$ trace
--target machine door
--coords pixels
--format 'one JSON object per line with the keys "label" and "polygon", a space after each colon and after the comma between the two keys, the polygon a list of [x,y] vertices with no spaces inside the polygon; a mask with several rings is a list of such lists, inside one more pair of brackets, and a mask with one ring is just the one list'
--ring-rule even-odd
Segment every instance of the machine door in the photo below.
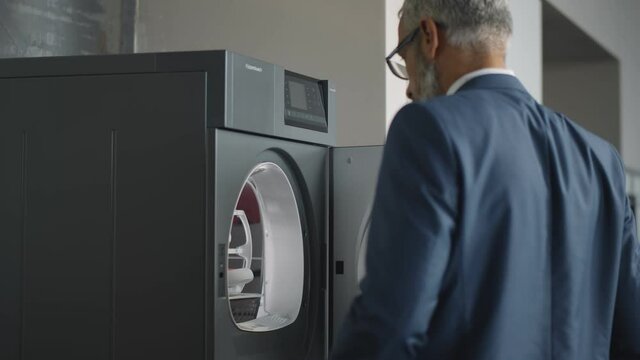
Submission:
{"label": "machine door", "polygon": [[332,295],[331,293],[332,304],[330,324],[331,333],[330,338],[334,340],[350,307],[352,301],[359,294],[359,282],[364,277],[365,257],[371,209],[373,203],[379,168],[382,158],[383,146],[378,146],[366,147],[338,148],[332,149],[331,158],[331,179],[332,183],[330,221],[331,237],[330,242],[332,270],[331,281]]}
{"label": "machine door", "polygon": [[213,333],[214,359],[323,359],[325,354],[325,338],[323,330],[325,320],[326,292],[326,265],[321,262],[326,258],[324,240],[327,148],[216,129],[214,133],[215,152],[214,237],[215,267],[212,272],[214,322]]}

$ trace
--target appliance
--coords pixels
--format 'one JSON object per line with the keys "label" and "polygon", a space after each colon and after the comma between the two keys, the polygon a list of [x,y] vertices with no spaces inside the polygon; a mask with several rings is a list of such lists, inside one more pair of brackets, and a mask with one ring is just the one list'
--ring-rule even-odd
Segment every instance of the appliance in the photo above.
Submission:
{"label": "appliance", "polygon": [[371,211],[373,203],[380,164],[382,160],[383,146],[369,146],[367,147],[347,147],[331,149],[331,191],[330,214],[330,262],[332,266],[330,281],[331,294],[330,317],[330,342],[335,341],[344,320],[354,299],[359,293],[359,283],[365,275],[365,257]]}
{"label": "appliance", "polygon": [[0,60],[0,300],[0,359],[252,359],[321,359],[327,356],[328,257],[327,228],[328,153],[335,142],[335,89],[327,82],[290,72],[283,68],[227,51]]}

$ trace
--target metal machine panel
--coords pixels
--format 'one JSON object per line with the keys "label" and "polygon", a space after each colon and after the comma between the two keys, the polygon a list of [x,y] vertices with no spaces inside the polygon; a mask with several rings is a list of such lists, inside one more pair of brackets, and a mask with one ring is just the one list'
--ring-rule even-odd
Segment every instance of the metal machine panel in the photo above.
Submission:
{"label": "metal machine panel", "polygon": [[306,142],[334,146],[336,142],[336,89],[331,81],[317,81],[323,89],[323,99],[326,109],[327,131],[319,131],[285,124],[285,69],[250,57],[227,51],[215,50],[217,51],[206,51],[167,53],[156,54],[158,71],[191,71],[200,70],[207,73],[208,125],[212,128],[226,128]]}
{"label": "metal machine panel", "polygon": [[0,292],[0,303],[8,321],[0,321],[0,357],[7,359],[63,358],[68,359],[129,359],[145,357],[157,359],[201,359],[203,355],[204,261],[205,130],[204,73],[178,73],[172,74],[110,75],[40,78],[0,79],[0,93],[10,89],[9,101],[3,101],[0,112],[3,121],[0,135],[1,197],[8,200],[0,202],[0,264],[11,269],[0,272],[0,283],[9,285]]}
{"label": "metal machine panel", "polygon": [[330,256],[332,268],[330,289],[332,293],[330,337],[334,341],[353,300],[359,292],[359,264],[362,268],[362,256],[366,247],[366,235],[368,228],[370,213],[374,198],[379,168],[382,158],[383,146],[378,146],[365,147],[335,148],[331,149],[331,171],[332,187],[330,195],[331,202],[330,213]]}
{"label": "metal machine panel", "polygon": [[[67,359],[321,359],[326,357],[327,276],[327,144],[333,144],[332,134],[308,135],[280,132],[273,124],[284,121],[280,79],[285,70],[268,64],[259,71],[245,67],[261,63],[224,51],[114,56],[0,60],[0,127],[0,287],[0,359],[62,358]],[[260,162],[273,163],[287,174],[299,200],[304,246],[304,291],[295,322],[272,331],[254,332],[239,329],[231,318],[225,262],[238,193],[250,170]]]}
{"label": "metal machine panel", "polygon": [[285,123],[285,68],[225,50],[119,55],[61,57],[26,59],[1,59],[0,78],[20,78],[42,76],[62,76],[157,73],[176,72],[201,72],[206,74],[207,123],[210,128],[229,128],[259,134],[331,146],[335,146],[336,140],[335,86],[328,81],[315,80],[323,87],[323,98],[327,123],[327,131],[319,131]]}
{"label": "metal machine panel", "polygon": [[276,104],[275,93],[279,91],[274,85],[277,70],[277,66],[238,54],[230,53],[227,57],[227,77],[226,118],[225,127],[257,133],[273,135],[276,119],[275,108]]}
{"label": "metal machine panel", "polygon": [[[214,312],[209,318],[213,323],[209,332],[209,341],[214,341],[214,359],[258,359],[281,360],[323,359],[326,355],[324,350],[326,341],[324,332],[327,300],[326,253],[325,210],[326,166],[328,149],[324,147],[297,143],[219,129],[213,132],[211,142],[214,146],[214,162],[215,196],[209,206],[213,207],[213,239],[209,240],[211,285],[209,292],[209,306]],[[231,319],[225,284],[227,272],[224,262],[234,210],[238,197],[252,168],[261,163],[273,163],[285,170],[295,190],[301,217],[301,224],[305,246],[305,281],[302,305],[296,321],[291,325],[279,330],[261,333],[252,333],[238,329]],[[278,207],[278,204],[266,204],[266,206]]]}
{"label": "metal machine panel", "polygon": [[[287,125],[284,120],[285,118],[285,111],[284,107],[285,101],[283,92],[276,92],[276,104],[278,105],[276,114],[275,133],[278,136],[286,138],[294,138],[313,143],[319,143],[331,146],[336,146],[336,89],[332,81],[319,81],[320,88],[322,89],[322,94],[326,109],[327,125],[326,132],[302,127]],[[286,86],[284,72],[285,71],[281,71],[276,74],[276,88],[283,88]]]}

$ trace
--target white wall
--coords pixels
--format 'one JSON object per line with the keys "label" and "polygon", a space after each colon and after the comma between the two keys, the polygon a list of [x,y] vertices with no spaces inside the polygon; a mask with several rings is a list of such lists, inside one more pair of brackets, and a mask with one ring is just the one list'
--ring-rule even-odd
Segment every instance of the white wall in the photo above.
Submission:
{"label": "white wall", "polygon": [[[406,91],[407,82],[394,76],[389,70],[385,69],[386,89],[386,129],[390,125],[393,118],[400,108],[409,102],[405,95]],[[404,0],[386,0],[385,3],[386,8],[385,12],[386,30],[386,37],[385,41],[386,47],[386,54],[389,54],[397,46],[399,41],[398,36],[398,26],[399,22],[398,13],[403,4]]]}
{"label": "white wall", "polygon": [[540,0],[510,0],[510,5],[514,24],[513,35],[508,49],[507,60],[507,66],[512,69],[533,97],[542,102],[542,6]]}
{"label": "white wall", "polygon": [[366,145],[383,143],[385,134],[385,0],[327,0],[321,1],[273,0],[139,0],[136,42],[136,52],[215,49],[228,49],[280,65],[288,69],[318,78],[328,78],[335,82],[337,90],[338,145]]}
{"label": "white wall", "polygon": [[[510,43],[507,59],[507,66],[516,72],[518,77],[529,91],[540,102],[542,98],[542,8],[539,0],[511,0],[510,5],[514,22],[514,33]],[[386,103],[387,111],[387,127],[399,108],[407,102],[405,95],[406,82],[396,78],[388,70],[386,74],[387,86],[387,98]],[[397,14],[404,0],[386,0],[386,33],[387,53],[393,50],[398,43],[397,30],[398,21]]]}
{"label": "white wall", "polygon": [[618,59],[620,63],[621,94],[621,147],[623,159],[628,167],[640,171],[640,101],[638,101],[640,92],[640,48],[638,38],[640,34],[640,0],[619,0],[613,1],[591,0],[550,0],[551,4],[558,8],[562,13],[574,22]]}

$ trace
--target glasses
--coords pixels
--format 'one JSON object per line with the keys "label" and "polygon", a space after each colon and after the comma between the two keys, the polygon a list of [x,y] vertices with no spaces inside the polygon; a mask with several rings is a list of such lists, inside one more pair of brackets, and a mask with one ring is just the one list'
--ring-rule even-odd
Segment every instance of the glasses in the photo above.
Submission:
{"label": "glasses", "polygon": [[[408,71],[407,73],[405,62],[399,54],[400,51],[409,44],[416,38],[420,30],[419,26],[414,30],[401,41],[398,45],[385,59],[388,66],[392,73],[397,77],[404,80],[409,80]],[[441,23],[435,21],[435,25],[443,29],[446,27]]]}
{"label": "glasses", "polygon": [[404,61],[400,55],[399,57],[399,52],[406,46],[414,40],[419,32],[420,27],[418,27],[404,38],[392,52],[385,59],[388,66],[392,73],[399,78],[404,80],[408,80],[409,78]]}

